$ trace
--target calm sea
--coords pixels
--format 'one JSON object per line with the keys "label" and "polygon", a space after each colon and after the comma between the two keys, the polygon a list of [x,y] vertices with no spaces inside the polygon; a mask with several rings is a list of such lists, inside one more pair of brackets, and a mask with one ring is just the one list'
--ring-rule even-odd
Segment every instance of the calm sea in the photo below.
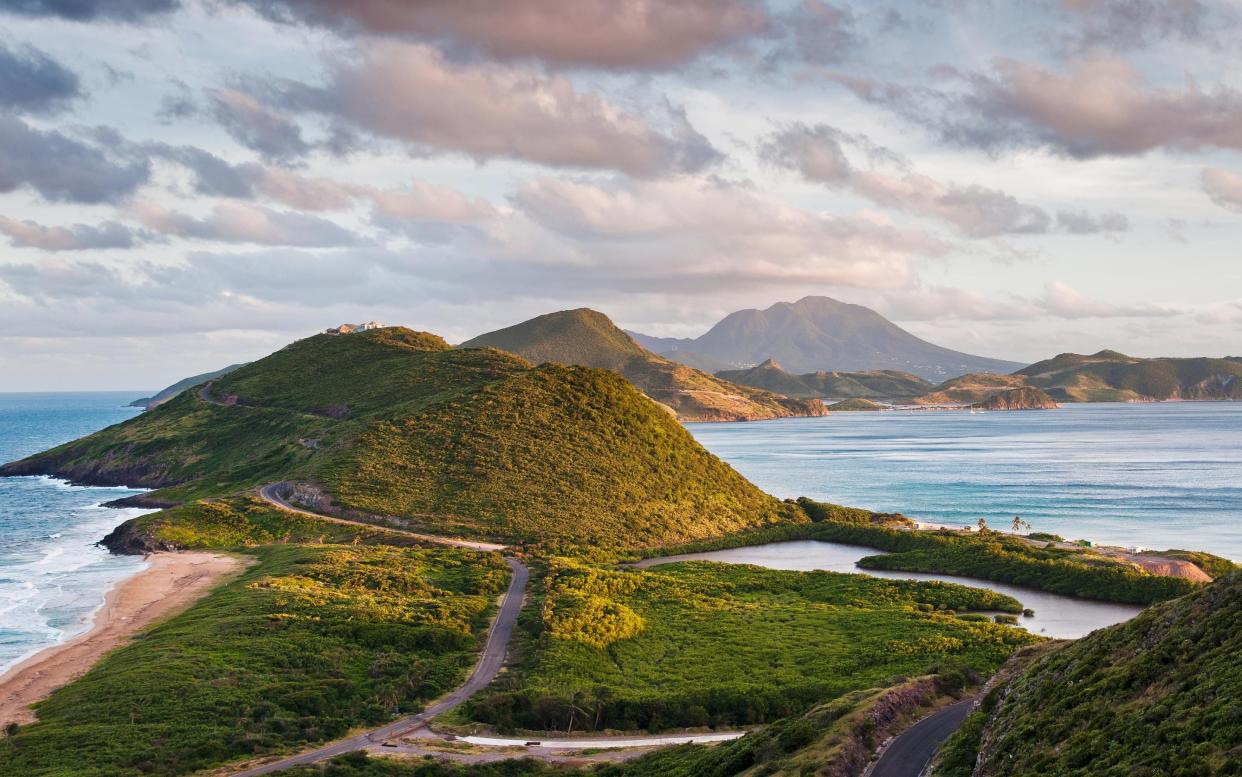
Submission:
{"label": "calm sea", "polygon": [[[0,671],[41,648],[70,638],[89,627],[94,611],[102,605],[107,590],[117,581],[144,568],[141,558],[115,556],[93,545],[119,523],[144,511],[105,509],[98,504],[138,492],[124,489],[74,487],[46,477],[0,478]],[[139,411],[123,406],[142,393],[102,393],[0,394],[0,461],[12,461],[132,417]]]}
{"label": "calm sea", "polygon": [[765,490],[782,497],[806,496],[831,502],[895,512],[930,521],[957,524],[974,523],[981,517],[1004,528],[1018,515],[1039,530],[1111,544],[1207,550],[1242,562],[1242,402],[1068,405],[1056,411],[970,413],[963,411],[865,412],[833,414],[824,418],[724,424],[689,424],[690,431],[705,446]]}

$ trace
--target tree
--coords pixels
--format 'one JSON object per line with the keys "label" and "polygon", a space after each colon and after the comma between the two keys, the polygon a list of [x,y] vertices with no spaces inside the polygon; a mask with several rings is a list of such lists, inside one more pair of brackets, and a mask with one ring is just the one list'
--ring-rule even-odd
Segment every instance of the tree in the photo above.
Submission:
{"label": "tree", "polygon": [[977,523],[979,534],[987,534],[989,530],[987,522],[985,518],[980,518]]}

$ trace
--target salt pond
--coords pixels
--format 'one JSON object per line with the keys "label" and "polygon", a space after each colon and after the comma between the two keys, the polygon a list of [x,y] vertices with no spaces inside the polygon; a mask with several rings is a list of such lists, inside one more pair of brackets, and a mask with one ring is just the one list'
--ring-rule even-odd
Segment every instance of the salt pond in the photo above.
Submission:
{"label": "salt pond", "polygon": [[801,540],[647,559],[639,562],[635,566],[646,567],[682,561],[706,561],[755,565],[771,569],[805,571],[822,570],[847,573],[859,573],[881,578],[898,579],[937,580],[984,588],[1014,597],[1036,614],[1032,617],[1019,617],[1019,624],[1034,633],[1053,638],[1078,638],[1096,629],[1128,620],[1141,611],[1141,607],[1085,600],[994,582],[948,575],[861,569],[855,565],[860,558],[883,553],[872,548],[810,540]]}

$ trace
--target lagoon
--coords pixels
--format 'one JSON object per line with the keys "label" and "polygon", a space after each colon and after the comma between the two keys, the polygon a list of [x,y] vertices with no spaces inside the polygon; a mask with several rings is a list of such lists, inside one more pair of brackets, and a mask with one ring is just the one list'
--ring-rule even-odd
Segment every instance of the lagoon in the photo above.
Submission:
{"label": "lagoon", "polygon": [[647,567],[683,561],[709,561],[738,564],[750,564],[778,570],[812,571],[821,570],[844,573],[856,573],[890,579],[938,580],[989,589],[1013,597],[1035,612],[1033,617],[1019,617],[1019,625],[1033,633],[1052,638],[1071,639],[1081,637],[1094,630],[1130,619],[1141,611],[1141,607],[1079,599],[990,581],[947,575],[881,570],[865,570],[854,566],[860,558],[884,553],[873,548],[810,540],[801,540],[672,556],[644,559],[634,566]]}

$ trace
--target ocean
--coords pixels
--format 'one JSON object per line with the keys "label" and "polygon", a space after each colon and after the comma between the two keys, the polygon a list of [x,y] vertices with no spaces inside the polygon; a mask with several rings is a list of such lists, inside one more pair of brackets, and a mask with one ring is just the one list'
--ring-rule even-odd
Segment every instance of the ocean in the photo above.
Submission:
{"label": "ocean", "polygon": [[1037,530],[1116,545],[1205,550],[1242,563],[1242,402],[1178,402],[1143,404],[1068,404],[1058,410],[973,413],[967,411],[843,412],[824,417],[744,423],[687,425],[697,440],[766,491],[781,497],[807,496],[819,500],[903,514],[929,522],[973,525],[980,517],[1005,530],[1017,515]]}
{"label": "ocean", "polygon": [[[144,510],[103,508],[100,503],[139,492],[122,488],[74,487],[48,477],[0,478],[0,672],[43,648],[69,639],[89,628],[94,612],[103,604],[106,593],[116,582],[146,567],[140,557],[116,556],[94,544],[118,524]],[[93,392],[0,394],[0,461],[12,461],[132,417],[140,411],[123,406],[143,393]]]}

